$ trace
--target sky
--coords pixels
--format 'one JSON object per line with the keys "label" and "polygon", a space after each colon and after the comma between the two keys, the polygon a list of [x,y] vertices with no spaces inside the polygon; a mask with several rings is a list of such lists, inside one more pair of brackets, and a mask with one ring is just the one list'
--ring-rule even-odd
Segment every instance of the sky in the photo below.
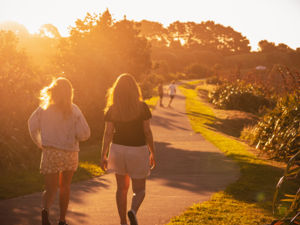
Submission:
{"label": "sky", "polygon": [[68,36],[69,26],[74,26],[76,20],[84,18],[87,12],[92,13],[102,13],[108,8],[114,19],[118,20],[122,19],[125,14],[127,19],[131,20],[140,21],[144,19],[161,23],[166,27],[171,23],[178,20],[183,22],[192,21],[199,23],[203,21],[212,20],[225,26],[230,26],[247,37],[254,52],[258,47],[257,45],[260,40],[267,40],[276,44],[280,43],[284,43],[295,49],[300,46],[300,0],[179,0],[74,0],[0,0],[0,22],[11,21],[15,21],[26,26],[30,33],[36,33],[41,25],[50,23],[57,27],[62,36]]}

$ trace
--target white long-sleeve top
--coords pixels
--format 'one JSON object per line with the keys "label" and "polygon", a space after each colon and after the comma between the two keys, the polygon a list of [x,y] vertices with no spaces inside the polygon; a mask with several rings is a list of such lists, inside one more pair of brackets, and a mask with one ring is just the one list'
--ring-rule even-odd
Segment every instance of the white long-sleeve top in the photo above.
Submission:
{"label": "white long-sleeve top", "polygon": [[45,110],[39,107],[33,112],[28,121],[28,125],[31,138],[36,145],[41,148],[46,147],[53,147],[59,149],[71,151],[79,151],[79,141],[87,140],[90,136],[90,129],[87,122],[80,109],[74,104],[72,104],[72,114],[66,118],[63,113],[54,107],[50,107]]}

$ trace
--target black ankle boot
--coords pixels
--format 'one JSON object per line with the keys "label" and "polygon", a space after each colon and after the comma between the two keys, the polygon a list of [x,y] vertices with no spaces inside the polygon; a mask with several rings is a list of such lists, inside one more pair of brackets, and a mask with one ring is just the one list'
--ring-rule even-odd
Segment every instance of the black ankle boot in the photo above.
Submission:
{"label": "black ankle boot", "polygon": [[59,221],[58,225],[69,225],[64,221]]}
{"label": "black ankle boot", "polygon": [[42,225],[51,225],[49,221],[48,215],[48,211],[46,209],[42,209],[41,215],[42,217]]}

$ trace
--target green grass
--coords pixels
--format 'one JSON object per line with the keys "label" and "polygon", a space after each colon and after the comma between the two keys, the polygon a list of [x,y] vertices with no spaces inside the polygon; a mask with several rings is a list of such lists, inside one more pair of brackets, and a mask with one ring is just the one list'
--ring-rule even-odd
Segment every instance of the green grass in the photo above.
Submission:
{"label": "green grass", "polygon": [[[0,180],[0,199],[5,199],[24,195],[43,190],[43,178],[39,171],[38,167],[34,170],[1,171]],[[79,153],[79,165],[78,169],[75,173],[73,178],[73,182],[76,182],[89,179],[93,177],[99,176],[104,174],[99,165],[100,155],[100,146],[92,146],[90,147],[83,147]]]}
{"label": "green grass", "polygon": [[151,110],[153,110],[156,106],[159,99],[159,97],[157,96],[155,96],[149,99],[146,99],[145,101]]}
{"label": "green grass", "polygon": [[200,102],[195,87],[196,82],[181,85],[180,89],[187,98],[186,103],[186,108],[192,127],[196,133],[200,133],[209,141],[212,143],[238,164],[240,168],[240,175],[239,179],[224,190],[213,195],[210,200],[200,204],[196,204],[186,210],[183,214],[172,219],[169,225],[190,224],[206,224],[243,225],[266,224],[271,222],[274,218],[272,214],[272,208],[271,204],[276,184],[279,178],[283,173],[283,169],[273,166],[268,162],[258,158],[248,151],[248,146],[245,144],[214,131],[211,125],[215,122],[216,118],[211,108]]}

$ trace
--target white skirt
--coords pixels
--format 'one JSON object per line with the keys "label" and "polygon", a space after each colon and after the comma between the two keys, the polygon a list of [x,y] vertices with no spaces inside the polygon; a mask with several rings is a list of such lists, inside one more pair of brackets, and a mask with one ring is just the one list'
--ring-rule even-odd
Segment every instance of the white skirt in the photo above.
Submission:
{"label": "white skirt", "polygon": [[145,178],[150,175],[150,166],[149,151],[147,146],[127,146],[115,144],[111,144],[108,160],[108,169],[120,175],[128,175],[134,179],[141,179]]}

